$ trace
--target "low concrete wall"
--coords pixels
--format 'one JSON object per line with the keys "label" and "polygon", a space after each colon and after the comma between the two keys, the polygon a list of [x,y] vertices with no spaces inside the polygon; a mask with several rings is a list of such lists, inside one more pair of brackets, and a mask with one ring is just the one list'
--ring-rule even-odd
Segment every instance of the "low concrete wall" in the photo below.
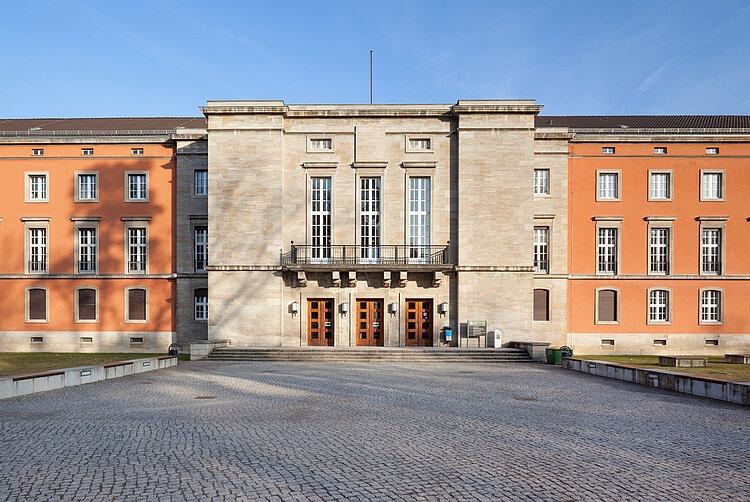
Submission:
{"label": "low concrete wall", "polygon": [[226,347],[231,345],[231,340],[203,340],[190,343],[190,357],[191,361],[200,360],[206,358],[211,351],[216,348]]}
{"label": "low concrete wall", "polygon": [[4,399],[39,392],[80,385],[169,367],[177,365],[177,357],[169,356],[158,356],[106,364],[99,366],[85,366],[37,373],[4,378],[0,378],[0,399]]}
{"label": "low concrete wall", "polygon": [[510,342],[508,345],[513,348],[524,350],[526,350],[532,360],[539,362],[546,362],[546,348],[552,344],[545,342]]}
{"label": "low concrete wall", "polygon": [[657,388],[730,402],[743,405],[750,406],[750,382],[737,382],[714,378],[688,374],[667,370],[642,368],[610,362],[574,358],[562,358],[562,368],[608,378],[620,380]]}

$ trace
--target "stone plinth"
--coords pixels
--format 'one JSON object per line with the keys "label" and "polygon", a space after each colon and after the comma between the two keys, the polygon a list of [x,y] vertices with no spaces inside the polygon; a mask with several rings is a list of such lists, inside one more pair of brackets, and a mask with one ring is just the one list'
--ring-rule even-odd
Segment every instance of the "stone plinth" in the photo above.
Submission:
{"label": "stone plinth", "polygon": [[661,366],[676,367],[707,367],[707,357],[687,356],[659,356],[659,360],[658,364]]}

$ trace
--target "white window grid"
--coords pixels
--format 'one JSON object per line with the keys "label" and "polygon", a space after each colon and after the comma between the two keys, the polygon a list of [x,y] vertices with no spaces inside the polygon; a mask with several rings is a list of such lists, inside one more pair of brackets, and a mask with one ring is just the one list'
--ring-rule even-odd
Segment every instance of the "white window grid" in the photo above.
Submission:
{"label": "white window grid", "polygon": [[600,228],[598,231],[598,262],[597,273],[604,275],[617,275],[617,228]]}
{"label": "white window grid", "polygon": [[207,295],[195,293],[194,298],[194,316],[195,320],[208,320],[208,299]]}
{"label": "white window grid", "polygon": [[80,228],[78,237],[79,239],[79,245],[78,268],[79,273],[96,273],[97,240],[95,228]]}
{"label": "white window grid", "polygon": [[47,229],[43,228],[33,228],[29,230],[29,242],[30,246],[29,251],[29,273],[47,273]]}
{"label": "white window grid", "polygon": [[32,149],[32,155],[35,156],[40,156],[44,155],[44,149]]}
{"label": "white window grid", "polygon": [[550,172],[549,169],[534,169],[534,194],[549,194],[549,176]]}
{"label": "white window grid", "polygon": [[602,147],[602,154],[615,154],[615,147]]}
{"label": "white window grid", "polygon": [[549,274],[549,248],[548,244],[549,240],[549,227],[534,227],[534,265],[536,273]]}
{"label": "white window grid", "polygon": [[650,190],[652,199],[670,199],[670,173],[651,173],[650,178]]}
{"label": "white window grid", "polygon": [[666,290],[652,290],[649,294],[649,320],[652,322],[669,322],[669,292]]}
{"label": "white window grid", "polygon": [[410,261],[414,263],[425,263],[429,260],[430,254],[429,246],[430,244],[430,177],[410,177],[409,182],[409,253]]}
{"label": "white window grid", "polygon": [[718,155],[719,153],[719,148],[717,147],[707,147],[705,151],[706,154],[709,155]]}
{"label": "white window grid", "polygon": [[83,150],[82,148],[81,154],[84,156],[91,156],[95,153],[94,152],[93,148],[84,148]]}
{"label": "white window grid", "polygon": [[721,274],[721,229],[703,229],[701,233],[701,253],[702,273],[716,275]]}
{"label": "white window grid", "polygon": [[146,174],[128,174],[128,180],[129,200],[145,200],[147,197],[147,185]]}
{"label": "white window grid", "polygon": [[599,199],[614,199],[618,198],[618,173],[599,173]]}
{"label": "white window grid", "polygon": [[142,148],[132,148],[131,150],[131,154],[134,155],[143,155],[144,153],[144,149]]}
{"label": "white window grid", "polygon": [[96,193],[97,189],[96,184],[96,180],[97,176],[94,174],[79,174],[78,177],[79,200],[95,200],[97,196]]}
{"label": "white window grid", "polygon": [[661,155],[666,155],[667,153],[667,147],[654,147],[654,154]]}
{"label": "white window grid", "polygon": [[29,200],[47,200],[47,175],[29,175]]}
{"label": "white window grid", "polygon": [[195,170],[194,175],[194,179],[195,195],[204,196],[208,195],[207,174],[208,174],[207,170]]}
{"label": "white window grid", "polygon": [[146,273],[147,247],[147,228],[128,228],[128,239],[129,261],[128,271],[131,273]]}
{"label": "white window grid", "polygon": [[195,272],[205,272],[205,266],[207,265],[208,255],[208,227],[196,227],[194,231],[194,254]]}
{"label": "white window grid", "polygon": [[312,240],[311,257],[312,261],[319,263],[329,263],[331,259],[331,177],[316,177],[311,179],[311,236]]}
{"label": "white window grid", "polygon": [[378,177],[369,177],[360,179],[360,261],[363,263],[379,263],[380,259],[381,231],[380,227],[381,223],[381,179]]}
{"label": "white window grid", "polygon": [[408,147],[409,150],[431,150],[431,138],[411,138],[407,141],[409,142]]}
{"label": "white window grid", "polygon": [[331,138],[315,138],[310,140],[310,146],[312,150],[332,150],[333,147]]}
{"label": "white window grid", "polygon": [[667,228],[652,228],[650,231],[650,240],[649,244],[650,250],[650,274],[665,275],[669,274],[669,236],[670,230]]}
{"label": "white window grid", "polygon": [[722,173],[703,173],[702,178],[702,193],[704,199],[721,199],[722,195]]}
{"label": "white window grid", "polygon": [[701,294],[701,321],[706,322],[721,322],[721,292],[717,290],[704,290]]}

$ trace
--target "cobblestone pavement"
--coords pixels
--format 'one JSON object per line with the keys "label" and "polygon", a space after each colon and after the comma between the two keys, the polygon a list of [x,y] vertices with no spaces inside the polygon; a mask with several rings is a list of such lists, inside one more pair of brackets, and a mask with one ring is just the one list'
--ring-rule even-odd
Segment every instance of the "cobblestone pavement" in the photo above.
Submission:
{"label": "cobblestone pavement", "polygon": [[394,500],[701,500],[750,500],[750,409],[725,403],[680,395],[535,364],[237,363],[195,362],[156,372],[0,402],[0,500]]}

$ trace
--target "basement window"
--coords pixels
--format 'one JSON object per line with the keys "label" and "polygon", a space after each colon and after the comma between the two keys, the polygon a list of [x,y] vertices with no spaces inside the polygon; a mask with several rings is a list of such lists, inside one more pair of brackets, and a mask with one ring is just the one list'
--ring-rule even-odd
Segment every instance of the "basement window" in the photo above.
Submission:
{"label": "basement window", "polygon": [[40,344],[44,342],[44,338],[40,336],[38,337],[31,337],[30,340],[32,344]]}
{"label": "basement window", "polygon": [[718,155],[719,153],[719,148],[717,147],[707,147],[705,151],[706,155]]}
{"label": "basement window", "polygon": [[705,345],[708,346],[718,346],[719,344],[719,343],[718,339],[709,339],[705,340]]}
{"label": "basement window", "polygon": [[81,155],[86,156],[93,156],[94,154],[94,149],[92,148],[83,148],[81,151]]}
{"label": "basement window", "polygon": [[667,345],[667,341],[664,339],[657,339],[653,340],[653,345],[656,346],[665,346]]}
{"label": "basement window", "polygon": [[654,154],[659,155],[666,155],[667,153],[667,147],[654,147]]}
{"label": "basement window", "polygon": [[143,338],[141,337],[131,337],[130,339],[130,343],[134,345],[138,345],[143,344]]}
{"label": "basement window", "polygon": [[615,344],[615,340],[613,339],[602,339],[601,341],[601,345],[604,346],[614,346]]}
{"label": "basement window", "polygon": [[80,337],[80,343],[83,344],[92,344],[93,342],[93,337]]}

